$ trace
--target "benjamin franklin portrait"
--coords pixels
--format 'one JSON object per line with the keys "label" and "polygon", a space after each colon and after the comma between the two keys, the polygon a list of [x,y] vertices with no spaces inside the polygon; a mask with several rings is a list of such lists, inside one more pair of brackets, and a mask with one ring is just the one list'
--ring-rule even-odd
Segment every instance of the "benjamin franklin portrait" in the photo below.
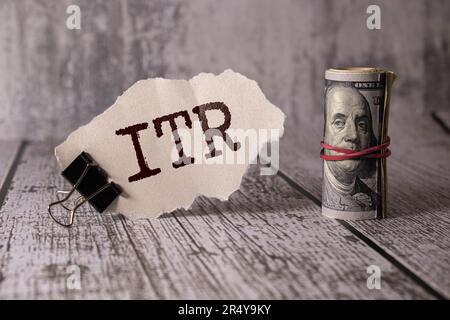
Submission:
{"label": "benjamin franklin portrait", "polygon": [[[328,87],[325,96],[326,101],[325,126],[325,142],[331,146],[359,151],[378,144],[374,133],[370,105],[364,96],[356,89],[348,85],[338,84]],[[374,176],[376,168],[376,159],[356,158],[355,159],[336,161],[324,161],[323,205],[331,209],[349,211],[366,211],[375,210],[379,202],[379,197],[363,180]],[[330,150],[325,150],[325,154],[332,155],[341,154]]]}

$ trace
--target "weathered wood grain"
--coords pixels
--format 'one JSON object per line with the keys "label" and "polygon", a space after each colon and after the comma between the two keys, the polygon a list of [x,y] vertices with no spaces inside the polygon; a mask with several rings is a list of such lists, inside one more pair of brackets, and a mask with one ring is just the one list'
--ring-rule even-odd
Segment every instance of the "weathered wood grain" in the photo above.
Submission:
{"label": "weathered wood grain", "polygon": [[0,208],[2,204],[7,191],[8,185],[4,186],[5,181],[7,178],[11,167],[16,157],[18,152],[21,145],[20,141],[0,141],[0,200]]}
{"label": "weathered wood grain", "polygon": [[141,0],[77,0],[81,9],[81,30],[66,29],[66,6],[74,4],[73,0],[55,1],[50,0],[30,1],[0,0],[0,88],[0,135],[6,138],[27,138],[32,140],[63,139],[72,131],[109,107],[122,92],[137,80],[150,77],[189,78],[200,72],[221,72],[229,67],[257,81],[268,98],[291,118],[297,120],[307,115],[313,121],[320,122],[324,71],[329,67],[370,65],[387,67],[398,73],[402,80],[397,83],[397,99],[414,112],[447,108],[449,81],[447,73],[449,36],[447,18],[450,14],[448,0],[436,0],[429,2],[418,0],[376,1],[381,8],[382,18],[382,30],[370,30],[366,28],[367,8],[374,1],[282,0],[183,1]]}
{"label": "weathered wood grain", "polygon": [[[430,116],[419,117],[410,113],[406,109],[394,111],[390,121],[390,134],[392,141],[392,155],[388,160],[388,181],[389,185],[388,204],[388,219],[350,222],[351,225],[377,244],[422,279],[443,296],[450,298],[450,161],[450,140],[448,135],[432,121]],[[321,197],[322,164],[319,155],[323,126],[313,127],[304,123],[301,132],[287,129],[287,135],[281,145],[281,167],[288,176],[318,199]]]}
{"label": "weathered wood grain", "polygon": [[[450,79],[448,73],[450,69],[450,37],[446,36],[442,37],[442,35],[450,35],[450,25],[448,22],[448,18],[450,11],[450,1],[444,1],[442,2],[430,1],[426,3],[425,12],[425,26],[424,63],[426,68],[424,85],[425,89],[424,103],[427,110],[444,111],[450,112],[449,104],[450,98]],[[429,71],[437,70],[433,72]]]}
{"label": "weathered wood grain", "polygon": [[[49,144],[31,144],[25,150],[5,204],[0,212],[0,298],[206,298],[259,298],[289,299],[294,298],[432,298],[423,289],[334,220],[323,219],[317,206],[277,177],[259,176],[255,169],[246,177],[241,190],[233,195],[228,203],[200,198],[189,211],[181,210],[154,220],[131,221],[108,213],[100,215],[85,207],[80,213],[72,229],[65,229],[52,222],[46,212],[47,203],[57,188],[63,185]],[[382,290],[369,290],[366,286],[366,268],[373,263],[383,269]],[[75,265],[81,269],[81,290],[69,290],[66,283],[69,276],[67,266]]]}

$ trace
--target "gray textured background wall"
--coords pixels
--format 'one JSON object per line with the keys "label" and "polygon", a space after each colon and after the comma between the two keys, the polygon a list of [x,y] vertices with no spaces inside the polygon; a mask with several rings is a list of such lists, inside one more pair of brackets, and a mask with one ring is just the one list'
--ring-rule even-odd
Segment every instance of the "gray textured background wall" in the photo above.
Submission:
{"label": "gray textured background wall", "polygon": [[[200,72],[220,72],[227,68],[231,68],[257,80],[268,98],[287,113],[291,122],[313,121],[320,125],[322,118],[323,73],[326,68],[334,66],[365,65],[385,66],[400,75],[394,91],[392,112],[405,109],[420,113],[448,107],[450,87],[449,83],[450,27],[447,20],[450,15],[450,0],[357,1],[345,0],[276,1],[248,0],[207,1],[81,0],[58,1],[54,0],[0,0],[0,134],[3,138],[62,139],[73,130],[110,106],[123,91],[137,80],[150,77],[188,78]],[[369,4],[379,4],[382,11],[382,30],[368,30],[366,26],[366,9]],[[67,30],[66,25],[66,7],[75,3],[81,7],[81,30]]]}

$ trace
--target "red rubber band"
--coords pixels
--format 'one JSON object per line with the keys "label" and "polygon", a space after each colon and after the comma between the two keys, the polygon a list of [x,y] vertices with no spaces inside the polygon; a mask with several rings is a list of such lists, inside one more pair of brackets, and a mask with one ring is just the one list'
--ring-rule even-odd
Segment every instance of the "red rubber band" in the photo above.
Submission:
{"label": "red rubber band", "polygon": [[[381,158],[385,158],[391,155],[391,151],[387,148],[390,144],[390,139],[391,138],[387,137],[386,142],[380,145],[367,148],[363,150],[359,151],[354,150],[335,147],[327,144],[322,141],[320,142],[322,149],[320,154],[320,158],[329,161],[336,161],[345,160],[363,157],[364,158],[375,158],[379,159]],[[336,152],[343,153],[342,155],[324,155],[324,149],[331,150]]]}

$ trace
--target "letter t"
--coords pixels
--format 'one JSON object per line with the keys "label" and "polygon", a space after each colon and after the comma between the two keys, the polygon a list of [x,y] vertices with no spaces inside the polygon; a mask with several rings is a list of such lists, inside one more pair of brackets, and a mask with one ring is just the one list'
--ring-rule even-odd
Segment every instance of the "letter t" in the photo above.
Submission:
{"label": "letter t", "polygon": [[162,170],[160,168],[154,169],[150,169],[147,164],[140,145],[139,140],[139,131],[146,129],[148,127],[148,123],[141,123],[121,129],[115,131],[116,135],[131,135],[132,140],[138,162],[141,171],[136,174],[129,177],[128,180],[130,183],[136,181],[159,174]]}

